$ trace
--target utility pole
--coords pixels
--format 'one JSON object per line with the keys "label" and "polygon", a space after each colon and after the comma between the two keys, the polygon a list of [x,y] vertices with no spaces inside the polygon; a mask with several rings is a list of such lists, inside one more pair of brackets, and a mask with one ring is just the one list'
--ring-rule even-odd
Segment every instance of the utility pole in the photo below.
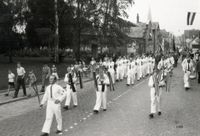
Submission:
{"label": "utility pole", "polygon": [[55,14],[55,63],[59,63],[59,25],[58,10],[58,0],[54,0],[54,4]]}

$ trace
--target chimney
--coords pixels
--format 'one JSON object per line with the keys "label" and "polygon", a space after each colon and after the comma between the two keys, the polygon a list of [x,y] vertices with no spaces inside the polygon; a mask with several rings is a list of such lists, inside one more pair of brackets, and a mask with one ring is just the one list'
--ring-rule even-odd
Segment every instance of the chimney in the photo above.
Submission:
{"label": "chimney", "polygon": [[139,18],[139,14],[137,12],[137,23],[141,22],[140,21]]}

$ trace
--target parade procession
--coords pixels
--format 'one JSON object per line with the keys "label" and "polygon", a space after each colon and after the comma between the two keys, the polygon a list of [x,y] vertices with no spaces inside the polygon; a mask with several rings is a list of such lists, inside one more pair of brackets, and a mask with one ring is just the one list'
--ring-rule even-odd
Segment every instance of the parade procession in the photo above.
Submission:
{"label": "parade procession", "polygon": [[157,0],[0,0],[0,116],[0,136],[200,136],[200,69],[200,0],[169,0],[165,1]]}

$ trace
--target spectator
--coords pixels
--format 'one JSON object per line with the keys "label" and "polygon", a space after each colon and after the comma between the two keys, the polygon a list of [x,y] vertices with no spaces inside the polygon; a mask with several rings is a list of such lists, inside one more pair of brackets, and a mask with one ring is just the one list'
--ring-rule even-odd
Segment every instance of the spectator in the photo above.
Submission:
{"label": "spectator", "polygon": [[38,92],[37,83],[36,84],[37,79],[32,69],[31,71],[29,71],[28,77],[26,81],[27,81],[29,85],[29,89],[30,91],[32,87],[37,96]]}
{"label": "spectator", "polygon": [[46,64],[45,64],[42,69],[42,85],[41,92],[44,92],[45,91],[45,87],[48,83],[49,79],[48,81],[50,74],[51,76],[51,71],[48,65]]}
{"label": "spectator", "polygon": [[8,91],[5,95],[5,96],[9,96],[9,94],[11,87],[15,88],[15,82],[14,84],[15,78],[15,74],[11,72],[13,71],[9,70],[8,71]]}
{"label": "spectator", "polygon": [[25,69],[20,65],[22,64],[18,62],[17,65],[17,85],[15,93],[13,98],[17,98],[20,87],[21,86],[22,86],[24,95],[24,96],[28,95],[26,93],[25,81],[24,79],[25,77],[25,72],[26,74]]}

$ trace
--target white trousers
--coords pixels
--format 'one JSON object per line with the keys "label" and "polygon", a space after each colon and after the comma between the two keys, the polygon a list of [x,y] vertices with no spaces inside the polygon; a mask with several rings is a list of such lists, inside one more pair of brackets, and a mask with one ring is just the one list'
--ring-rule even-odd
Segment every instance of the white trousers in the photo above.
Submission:
{"label": "white trousers", "polygon": [[138,70],[138,74],[140,80],[142,77],[143,72],[143,68],[142,65],[138,67],[139,69]]}
{"label": "white trousers", "polygon": [[[65,106],[70,106],[71,100],[73,101],[73,105],[77,106],[78,104],[77,96],[77,92],[73,92],[71,88],[70,87],[69,88],[67,84],[66,91],[66,97]],[[75,86],[75,88],[76,88],[76,87]]]}
{"label": "white trousers", "polygon": [[115,73],[114,69],[109,69],[110,74],[114,85],[115,82]]}
{"label": "white trousers", "polygon": [[107,108],[107,88],[106,84],[105,87],[104,92],[102,92],[101,88],[102,90],[102,85],[98,85],[98,91],[96,91],[96,103],[94,107],[94,111],[95,110],[99,111],[101,107],[102,104],[104,110],[105,109]]}
{"label": "white trousers", "polygon": [[129,70],[128,69],[127,76],[127,83],[128,85],[132,84],[133,85],[134,84],[135,76],[134,72],[131,70],[133,69]]}
{"label": "white trousers", "polygon": [[161,112],[161,101],[162,89],[164,88],[160,88],[159,90],[159,94],[155,94],[156,92],[155,93],[155,88],[151,88],[150,91],[151,104],[151,108],[150,112],[153,114],[154,114],[158,111],[159,112]]}
{"label": "white trousers", "polygon": [[123,77],[126,78],[127,76],[127,67],[124,63],[123,70]]}
{"label": "white trousers", "polygon": [[117,72],[116,75],[117,73],[116,78],[118,80],[122,80],[123,78],[123,71],[122,67],[118,67],[116,71]]}
{"label": "white trousers", "polygon": [[189,82],[190,78],[189,80],[190,76],[190,72],[185,72],[184,75],[184,87],[186,88],[190,88],[190,80]]}
{"label": "white trousers", "polygon": [[62,128],[62,120],[61,109],[61,105],[59,104],[55,104],[54,101],[48,101],[47,104],[46,113],[46,117],[42,130],[43,133],[50,133],[50,130],[54,115],[55,115],[57,123],[57,130],[60,130],[61,132]]}

